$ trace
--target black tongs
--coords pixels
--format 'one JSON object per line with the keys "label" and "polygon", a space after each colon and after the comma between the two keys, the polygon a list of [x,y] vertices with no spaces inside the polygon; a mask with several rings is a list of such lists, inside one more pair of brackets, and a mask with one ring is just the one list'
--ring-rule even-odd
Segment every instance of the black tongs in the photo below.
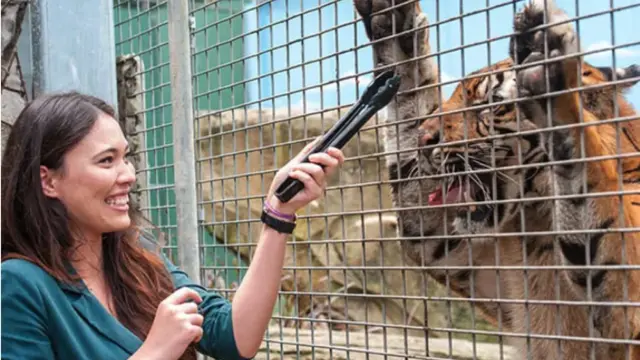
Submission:
{"label": "black tongs", "polygon": [[[311,154],[325,151],[330,147],[341,149],[361,128],[372,116],[387,105],[398,91],[400,84],[400,77],[395,75],[393,71],[389,70],[376,77],[372,82],[365,90],[363,94],[350,110],[338,121],[334,125],[323,137],[318,143],[301,162],[309,162],[308,158]],[[280,201],[286,203],[304,188],[304,184],[299,180],[288,177],[277,189],[275,194]]]}

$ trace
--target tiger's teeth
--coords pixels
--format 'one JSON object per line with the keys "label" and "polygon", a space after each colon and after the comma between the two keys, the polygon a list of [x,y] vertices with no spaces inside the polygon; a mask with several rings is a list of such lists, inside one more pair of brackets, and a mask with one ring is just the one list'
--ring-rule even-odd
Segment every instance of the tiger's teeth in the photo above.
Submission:
{"label": "tiger's teeth", "polygon": [[464,199],[464,202],[471,203],[471,205],[469,205],[469,209],[472,211],[474,211],[478,208],[477,207],[474,202],[468,191],[464,191],[463,195]]}
{"label": "tiger's teeth", "polygon": [[452,189],[455,182],[455,178],[453,177],[449,177],[447,180],[447,191],[451,190]]}

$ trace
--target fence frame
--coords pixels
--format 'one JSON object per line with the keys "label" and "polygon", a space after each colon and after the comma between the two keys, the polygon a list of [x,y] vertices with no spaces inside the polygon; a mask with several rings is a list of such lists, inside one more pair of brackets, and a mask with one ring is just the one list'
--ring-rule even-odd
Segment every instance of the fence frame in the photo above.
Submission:
{"label": "fence frame", "polygon": [[198,230],[198,217],[197,206],[194,119],[191,54],[191,45],[192,23],[189,13],[189,2],[185,0],[168,0],[168,21],[170,69],[171,98],[172,102],[173,145],[175,180],[174,189],[176,197],[177,240],[179,264],[191,279],[200,283],[200,264]]}

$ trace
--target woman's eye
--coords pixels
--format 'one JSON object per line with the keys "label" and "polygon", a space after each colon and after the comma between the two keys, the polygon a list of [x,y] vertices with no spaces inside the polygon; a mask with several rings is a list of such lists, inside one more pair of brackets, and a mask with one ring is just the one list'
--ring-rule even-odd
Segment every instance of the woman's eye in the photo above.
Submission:
{"label": "woman's eye", "polygon": [[99,161],[102,163],[108,163],[106,164],[113,162],[113,157],[112,156],[106,157]]}

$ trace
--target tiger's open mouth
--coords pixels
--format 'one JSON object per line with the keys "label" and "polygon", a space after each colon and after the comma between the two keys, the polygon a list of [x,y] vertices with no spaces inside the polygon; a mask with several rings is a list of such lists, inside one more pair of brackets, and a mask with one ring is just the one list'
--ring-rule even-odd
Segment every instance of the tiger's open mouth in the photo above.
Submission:
{"label": "tiger's open mouth", "polygon": [[452,176],[446,179],[444,186],[438,186],[435,191],[431,192],[428,196],[428,205],[456,204],[466,204],[456,208],[457,216],[461,217],[465,217],[469,211],[472,221],[481,221],[486,219],[492,212],[492,207],[488,204],[477,204],[478,201],[483,201],[487,199],[491,199],[491,188],[486,181],[464,181],[465,177],[456,177]]}

